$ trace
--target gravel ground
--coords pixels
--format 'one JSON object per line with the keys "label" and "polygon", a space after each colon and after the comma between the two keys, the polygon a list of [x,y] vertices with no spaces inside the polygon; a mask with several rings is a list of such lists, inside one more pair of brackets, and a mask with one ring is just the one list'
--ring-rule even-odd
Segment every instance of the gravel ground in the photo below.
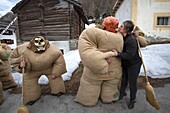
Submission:
{"label": "gravel ground", "polygon": [[[127,104],[129,100],[129,90],[127,90],[128,96],[126,96],[123,100],[115,102],[116,103],[106,104],[105,104],[100,101],[98,101],[97,105],[93,107],[85,107],[75,102],[74,101],[75,96],[71,95],[63,95],[60,97],[58,97],[50,95],[45,95],[41,96],[39,100],[34,104],[32,106],[28,105],[29,113],[169,113],[170,109],[170,95],[169,97],[170,91],[170,84],[165,84],[164,87],[155,87],[154,90],[161,107],[161,109],[159,110],[157,110],[149,104],[147,102],[145,99],[145,90],[143,89],[139,89],[137,95],[137,102],[135,105],[134,109],[130,110],[127,108]],[[4,98],[5,98],[4,102],[0,105],[0,113],[17,113],[17,110],[21,102],[21,94],[11,94],[7,91],[5,91],[4,94]]]}

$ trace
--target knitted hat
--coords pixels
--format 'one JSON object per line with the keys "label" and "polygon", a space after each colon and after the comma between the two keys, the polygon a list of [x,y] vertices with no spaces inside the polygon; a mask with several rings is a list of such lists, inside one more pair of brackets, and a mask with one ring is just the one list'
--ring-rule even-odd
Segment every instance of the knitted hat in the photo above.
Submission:
{"label": "knitted hat", "polygon": [[119,23],[117,18],[110,16],[111,17],[106,17],[102,23],[102,25],[107,31],[114,32],[115,34],[117,27],[118,29],[118,25]]}

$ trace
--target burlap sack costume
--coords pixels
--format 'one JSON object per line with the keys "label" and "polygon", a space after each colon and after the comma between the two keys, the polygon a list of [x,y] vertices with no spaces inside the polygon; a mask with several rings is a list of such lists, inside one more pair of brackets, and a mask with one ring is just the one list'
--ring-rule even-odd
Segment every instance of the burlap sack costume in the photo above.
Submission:
{"label": "burlap sack costume", "polygon": [[112,63],[109,65],[105,59],[111,56],[112,56],[112,49],[114,49],[120,53],[123,49],[123,38],[121,34],[119,33],[113,33],[97,28],[88,28],[82,32],[79,38],[78,48],[83,65],[84,63],[84,68],[82,76],[80,81],[80,85],[76,96],[75,101],[87,106],[92,106],[96,104],[98,100],[99,96],[101,98],[103,102],[108,103],[118,100],[119,95],[118,86],[119,83],[121,78],[122,73],[121,60],[115,57],[112,57]]}
{"label": "burlap sack costume", "polygon": [[0,105],[3,101],[3,89],[1,81],[0,82]]}
{"label": "burlap sack costume", "polygon": [[[40,85],[38,83],[38,79],[39,79],[41,75],[46,75],[49,81],[50,86],[51,88],[51,92],[52,94],[65,93],[65,87],[64,82],[61,76],[62,74],[66,72],[66,68],[64,58],[60,50],[54,46],[48,43],[48,40],[44,40],[46,41],[46,49],[44,52],[38,53],[33,43],[34,39],[29,42],[30,43],[25,43],[17,47],[11,54],[10,59],[11,57],[11,62],[14,67],[17,71],[21,72],[21,69],[19,68],[20,62],[24,59],[27,63],[27,65],[25,69],[24,79],[23,84],[24,82],[24,93],[23,91],[24,99],[24,104],[27,104],[28,102],[37,100],[40,97],[41,93]],[[52,75],[54,75],[58,78],[53,79],[52,80]]]}
{"label": "burlap sack costume", "polygon": [[9,61],[8,59],[10,55],[11,51],[11,49],[8,45],[4,44],[0,44],[0,81],[1,81],[3,86],[3,90],[5,90],[16,87],[17,85],[14,80],[11,72],[11,64],[10,66]]}
{"label": "burlap sack costume", "polygon": [[136,36],[136,39],[139,41],[140,47],[145,47],[150,43],[146,40],[145,35],[140,29],[137,25],[136,27],[135,25],[133,33],[134,32],[138,32],[138,36]]}

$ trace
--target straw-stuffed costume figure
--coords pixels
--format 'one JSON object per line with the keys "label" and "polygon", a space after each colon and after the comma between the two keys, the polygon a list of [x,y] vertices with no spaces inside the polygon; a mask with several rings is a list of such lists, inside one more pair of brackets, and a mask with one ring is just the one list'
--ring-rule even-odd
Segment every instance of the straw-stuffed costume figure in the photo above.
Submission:
{"label": "straw-stuffed costume figure", "polygon": [[120,33],[116,33],[116,29],[118,25],[118,21],[116,18],[112,17],[107,17],[105,21],[106,27],[103,23],[103,28],[104,30],[97,28],[88,28],[83,31],[80,36],[79,39],[78,47],[81,59],[84,66],[84,68],[82,76],[80,81],[80,85],[75,99],[74,100],[86,106],[93,106],[97,103],[99,96],[103,102],[106,103],[110,103],[119,99],[119,92],[118,87],[121,77],[122,73],[121,60],[115,57],[111,57],[113,56],[113,54],[112,50],[115,49],[120,52],[123,50],[123,38],[121,34]]}
{"label": "straw-stuffed costume figure", "polygon": [[133,31],[134,35],[139,42],[140,47],[147,47],[145,46],[149,45],[149,43],[146,39],[145,35],[138,26],[135,26]]}
{"label": "straw-stuffed costume figure", "polygon": [[11,66],[9,62],[9,57],[11,52],[11,48],[6,44],[2,43],[0,45],[0,81],[2,82],[3,90],[5,90],[9,89],[16,90],[20,88],[18,87],[17,86],[17,85],[14,80],[11,72]]}
{"label": "straw-stuffed costume figure", "polygon": [[41,89],[39,83],[38,85],[38,81],[41,75],[46,75],[49,81],[49,82],[51,89],[51,94],[56,94],[65,93],[65,87],[64,82],[61,76],[62,74],[66,72],[66,70],[65,61],[62,53],[59,48],[57,48],[53,45],[49,44],[48,40],[41,36],[38,36],[34,38],[28,43],[25,43],[21,45],[19,45],[16,49],[15,48],[11,54],[10,59],[11,57],[11,62],[13,66],[17,71],[21,72],[22,68],[25,68],[24,81],[23,80],[24,86],[24,90],[23,94],[24,100],[24,104],[29,104],[36,101],[40,96],[41,94]]}

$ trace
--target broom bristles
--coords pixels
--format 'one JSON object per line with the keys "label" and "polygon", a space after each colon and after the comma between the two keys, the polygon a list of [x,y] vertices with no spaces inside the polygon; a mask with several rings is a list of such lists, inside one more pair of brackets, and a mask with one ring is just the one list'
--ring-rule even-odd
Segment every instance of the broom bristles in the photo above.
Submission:
{"label": "broom bristles", "polygon": [[157,101],[153,88],[150,84],[151,83],[147,83],[145,87],[146,96],[146,100],[154,107],[158,110],[160,109],[160,106],[158,102]]}
{"label": "broom bristles", "polygon": [[18,108],[18,113],[29,113],[28,108],[26,106],[22,105]]}

